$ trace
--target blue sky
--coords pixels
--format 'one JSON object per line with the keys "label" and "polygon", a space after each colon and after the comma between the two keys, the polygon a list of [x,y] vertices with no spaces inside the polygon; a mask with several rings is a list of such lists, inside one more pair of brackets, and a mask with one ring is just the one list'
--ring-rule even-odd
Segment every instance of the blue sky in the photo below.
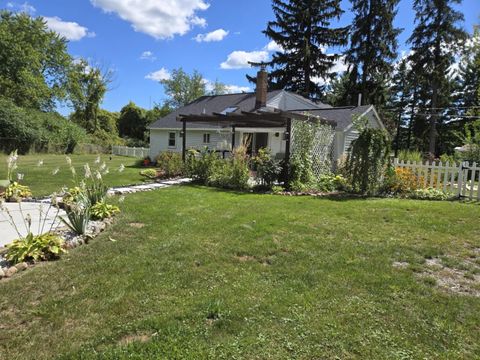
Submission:
{"label": "blue sky", "polygon": [[[246,60],[259,60],[267,58],[274,47],[261,32],[273,17],[270,0],[59,0],[32,0],[26,1],[0,0],[0,7],[16,11],[26,11],[35,16],[47,17],[49,26],[70,39],[69,50],[73,56],[83,57],[115,71],[115,81],[102,106],[111,111],[118,111],[130,100],[147,109],[155,102],[161,102],[165,97],[157,80],[168,75],[171,70],[180,67],[189,72],[198,69],[208,82],[218,80],[230,86],[231,91],[247,90],[250,86],[244,74],[254,74],[256,70],[245,67]],[[396,25],[405,29],[400,37],[401,51],[409,48],[404,44],[413,29],[414,16],[411,0],[401,0]],[[463,0],[460,10],[465,14],[464,28],[471,33],[474,23],[480,23],[480,0]],[[347,11],[339,22],[347,25],[352,18],[349,1],[343,1],[343,9]]]}

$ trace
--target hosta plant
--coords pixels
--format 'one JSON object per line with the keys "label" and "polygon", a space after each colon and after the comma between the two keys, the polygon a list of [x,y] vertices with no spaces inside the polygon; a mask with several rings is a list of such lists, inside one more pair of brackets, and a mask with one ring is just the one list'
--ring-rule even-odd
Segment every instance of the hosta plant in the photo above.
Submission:
{"label": "hosta plant", "polygon": [[28,186],[21,185],[17,182],[13,182],[9,185],[8,185],[5,191],[5,198],[8,200],[13,201],[17,201],[22,199],[27,198],[32,196],[32,192]]}
{"label": "hosta plant", "polygon": [[40,235],[34,235],[30,233],[25,237],[14,241],[11,244],[7,245],[8,250],[5,256],[7,260],[15,264],[21,262],[25,262],[55,259],[65,251],[62,247],[63,241],[60,237],[51,233],[47,233]]}
{"label": "hosta plant", "polygon": [[108,204],[105,202],[99,202],[97,203],[91,207],[90,212],[91,218],[94,220],[102,220],[108,218],[110,218],[116,214],[120,212],[120,210],[118,206]]}
{"label": "hosta plant", "polygon": [[140,171],[140,175],[150,179],[154,179],[157,178],[157,171],[154,169],[147,169]]}

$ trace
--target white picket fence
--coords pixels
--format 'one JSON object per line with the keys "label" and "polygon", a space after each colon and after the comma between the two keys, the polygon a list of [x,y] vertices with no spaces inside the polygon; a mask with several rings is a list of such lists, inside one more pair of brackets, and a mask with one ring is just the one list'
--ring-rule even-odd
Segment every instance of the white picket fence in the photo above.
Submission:
{"label": "white picket fence", "polygon": [[480,201],[480,164],[475,163],[471,164],[469,162],[455,163],[430,162],[422,163],[413,162],[394,159],[394,167],[406,168],[410,169],[416,176],[422,187],[427,188],[434,188],[457,195],[460,198],[466,198],[473,200]]}
{"label": "white picket fence", "polygon": [[138,147],[116,146],[112,146],[112,154],[115,155],[125,156],[129,157],[144,158],[150,155],[150,149],[148,148]]}

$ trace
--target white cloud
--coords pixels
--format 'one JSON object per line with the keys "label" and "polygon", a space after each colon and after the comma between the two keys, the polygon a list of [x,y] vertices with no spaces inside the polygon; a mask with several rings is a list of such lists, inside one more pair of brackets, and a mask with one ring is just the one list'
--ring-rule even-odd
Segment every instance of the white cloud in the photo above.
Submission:
{"label": "white cloud", "polygon": [[222,41],[229,33],[230,32],[223,29],[217,29],[217,30],[204,34],[198,34],[194,39],[198,42],[215,42]]}
{"label": "white cloud", "polygon": [[21,4],[14,2],[7,2],[6,7],[14,11],[26,13],[32,15],[36,12],[36,8],[27,2],[25,2]]}
{"label": "white cloud", "polygon": [[[335,73],[338,75],[340,75],[346,71],[348,70],[348,64],[345,63],[345,56],[342,56],[338,59],[337,59],[333,66],[329,71],[330,74]],[[330,84],[330,78],[317,77],[313,77],[312,81],[320,85]]]}
{"label": "white cloud", "polygon": [[208,9],[210,5],[203,0],[90,0],[93,5],[100,8],[109,13],[115,13],[122,19],[131,23],[135,31],[142,32],[151,36],[157,39],[164,39],[173,37],[175,35],[184,35],[194,26],[206,26],[206,20],[196,15],[197,11],[204,11]]}
{"label": "white cloud", "polygon": [[152,51],[145,51],[141,54],[140,59],[142,60],[146,60],[155,61],[157,59]]}
{"label": "white cloud", "polygon": [[228,55],[227,60],[219,65],[223,69],[236,69],[249,68],[250,66],[248,62],[264,62],[268,60],[269,55],[267,51],[254,51],[250,52],[242,51],[235,51]]}
{"label": "white cloud", "polygon": [[[230,94],[237,93],[249,92],[251,91],[250,87],[233,85],[228,85],[224,84],[226,92],[226,93]],[[212,92],[215,88],[215,82],[212,81],[207,79],[203,79],[203,81],[205,85],[207,93],[208,93]]]}
{"label": "white cloud", "polygon": [[44,17],[44,19],[47,23],[48,28],[58,33],[63,36],[68,40],[72,41],[76,41],[80,40],[85,37],[95,37],[95,32],[89,32],[87,28],[82,26],[75,22],[70,22],[64,21],[58,17]]}
{"label": "white cloud", "polygon": [[169,71],[167,69],[163,68],[160,69],[160,70],[153,72],[144,77],[147,79],[159,82],[163,80],[167,80],[171,79],[171,75]]}
{"label": "white cloud", "polygon": [[284,52],[284,51],[283,47],[278,44],[275,41],[271,40],[264,48],[264,50],[271,52]]}

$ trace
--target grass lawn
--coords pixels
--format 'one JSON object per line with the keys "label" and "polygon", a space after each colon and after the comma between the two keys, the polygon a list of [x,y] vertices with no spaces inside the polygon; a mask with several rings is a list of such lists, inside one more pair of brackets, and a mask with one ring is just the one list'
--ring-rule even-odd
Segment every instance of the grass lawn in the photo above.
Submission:
{"label": "grass lawn", "polygon": [[[72,174],[66,160],[65,155],[38,154],[32,155],[20,156],[18,160],[18,168],[15,172],[24,174],[24,180],[20,183],[30,186],[34,196],[36,197],[49,195],[65,186],[71,187],[74,184]],[[110,173],[104,176],[105,183],[110,186],[116,186],[133,184],[142,182],[142,178],[139,174],[140,168],[135,166],[136,159],[128,157],[114,156],[106,155],[101,155],[101,162],[105,162],[109,169]],[[83,167],[87,162],[92,168],[98,168],[99,165],[94,163],[98,155],[71,155],[72,163],[76,169],[77,173],[80,178],[84,173]],[[0,155],[0,179],[6,179],[7,176],[6,155]],[[122,163],[126,168],[121,174],[117,171]],[[39,160],[43,160],[43,166],[38,166]],[[55,176],[51,173],[58,168],[58,172]]]}
{"label": "grass lawn", "polygon": [[[128,196],[122,206],[123,211],[114,225],[88,245],[73,250],[59,261],[42,264],[0,284],[0,358],[5,359],[124,359],[217,359],[472,359],[480,354],[480,298],[444,292],[430,279],[423,280],[416,274],[428,258],[449,255],[457,257],[471,256],[480,246],[480,206],[471,204],[384,199],[338,201],[308,197],[287,197],[226,192],[192,186],[182,186]],[[392,267],[394,261],[408,261],[411,265],[405,269]]]}

